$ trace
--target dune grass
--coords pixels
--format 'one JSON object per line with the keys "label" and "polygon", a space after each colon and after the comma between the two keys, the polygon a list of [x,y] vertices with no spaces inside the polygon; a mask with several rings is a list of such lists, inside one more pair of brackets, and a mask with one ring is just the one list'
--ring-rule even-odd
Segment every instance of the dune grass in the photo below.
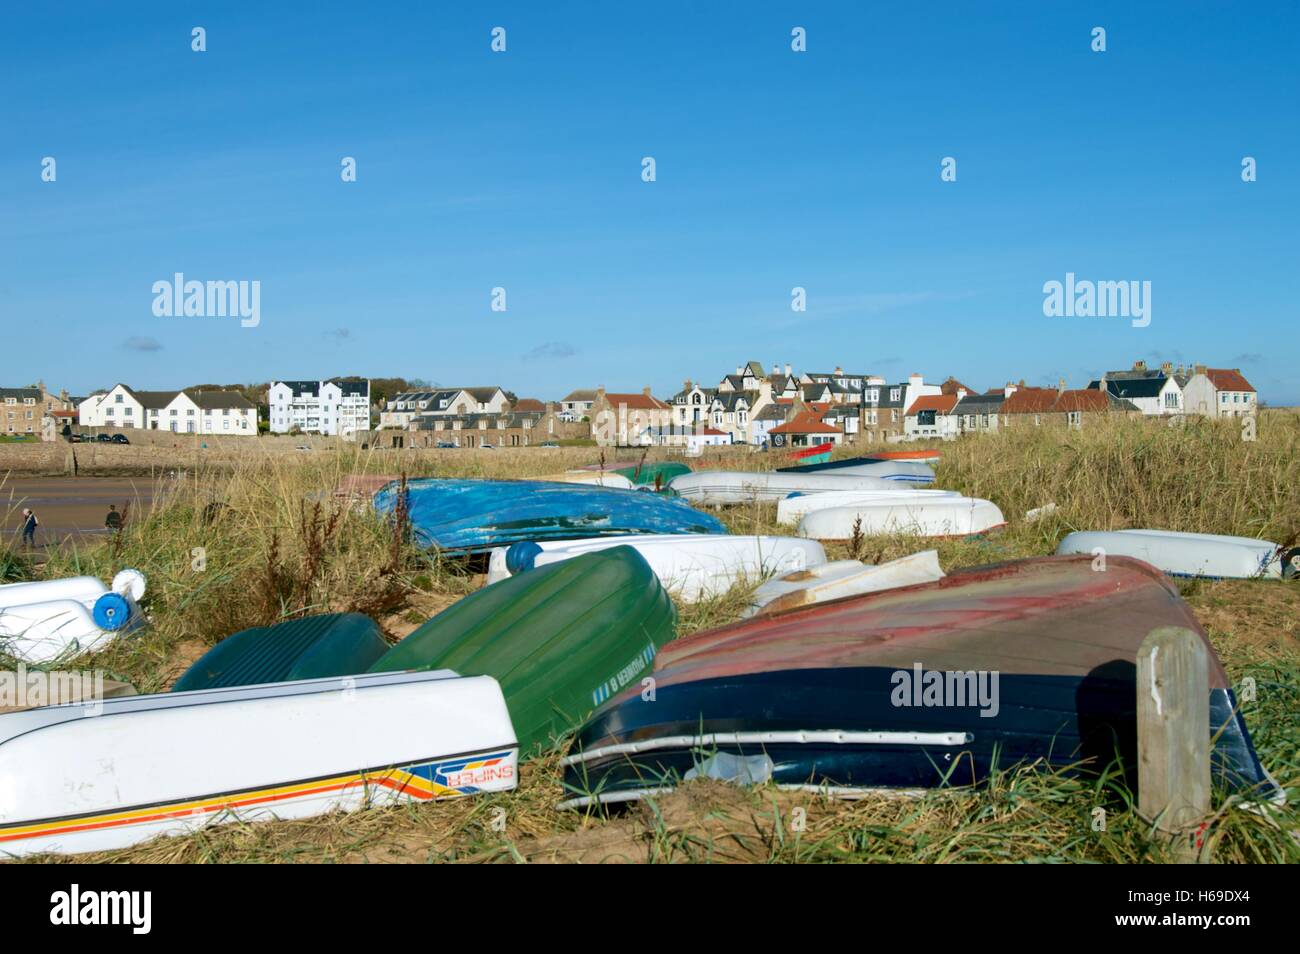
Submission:
{"label": "dune grass", "polygon": [[[808,793],[691,782],[669,796],[618,811],[560,812],[559,750],[524,766],[518,791],[430,805],[411,805],[291,822],[233,824],[86,858],[107,861],[225,862],[236,861],[876,861],[883,862],[1042,861],[1147,862],[1167,860],[1167,847],[1139,817],[1118,773],[1090,779],[1028,765],[1006,769],[980,789],[954,788],[914,796],[873,795],[847,803]],[[492,451],[366,451],[344,446],[299,457],[261,456],[231,470],[193,471],[171,480],[149,513],[129,513],[126,527],[114,541],[53,553],[39,574],[47,579],[83,572],[107,579],[124,566],[139,567],[149,576],[149,628],[76,665],[102,669],[146,692],[164,689],[197,654],[234,630],[328,610],[365,611],[398,636],[396,621],[419,617],[424,600],[451,601],[479,584],[465,564],[419,553],[394,526],[330,492],[350,473],[530,478],[601,460],[601,448],[507,449]],[[1140,526],[1294,540],[1300,529],[1300,415],[1265,416],[1255,442],[1242,441],[1234,422],[1200,422],[1178,427],[1127,419],[1074,431],[1025,428],[943,445],[937,484],[998,503],[1009,525],[984,539],[925,541],[902,534],[828,546],[829,556],[880,562],[933,546],[946,570],[1050,552],[1070,530]],[[1237,810],[1220,794],[1209,834],[1217,861],[1298,863],[1300,820],[1300,584],[1227,581],[1186,583],[1181,589],[1207,630],[1234,683],[1249,675],[1259,691],[1243,709],[1261,759],[1289,793],[1289,807],[1264,814]],[[734,621],[750,594],[740,587],[712,600],[680,607],[679,636]],[[717,512],[733,533],[778,533],[774,505],[749,504]],[[731,453],[724,465],[758,469],[781,463],[775,455]],[[0,554],[0,569],[10,579],[31,577],[31,564]],[[1049,502],[1057,509],[1035,522],[1023,514]],[[638,459],[640,452],[604,450],[608,461]]]}

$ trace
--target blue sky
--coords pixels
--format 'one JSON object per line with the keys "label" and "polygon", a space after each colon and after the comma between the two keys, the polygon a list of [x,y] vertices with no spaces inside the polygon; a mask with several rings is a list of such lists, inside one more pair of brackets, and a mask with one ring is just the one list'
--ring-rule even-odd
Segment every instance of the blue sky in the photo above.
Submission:
{"label": "blue sky", "polygon": [[[1295,285],[1300,272],[1300,7],[1278,4],[991,4],[558,3],[374,5],[330,2],[288,5],[215,3],[8,5],[0,16],[0,56],[6,66],[0,118],[0,384],[43,379],[78,394],[121,380],[143,388],[348,374],[416,376],[449,385],[500,383],[522,395],[556,399],[577,386],[672,393],[686,377],[712,382],[745,360],[938,379],[951,374],[980,389],[1014,379],[1084,386],[1096,372],[1142,359],[1241,367],[1269,403],[1300,403]],[[178,272],[190,279],[261,281],[261,323],[154,316],[151,285]],[[1151,281],[1153,320],[1043,317],[1043,284],[1070,272],[1082,279]],[[341,157],[356,157],[358,182],[340,181]],[[1241,181],[1242,156],[1258,160],[1258,182]],[[807,28],[807,53],[790,50],[792,27]],[[957,182],[940,181],[942,157],[957,158]],[[792,287],[807,288],[807,312],[790,310]],[[191,27],[207,29],[207,52],[191,51]],[[507,52],[490,51],[492,27],[506,28]],[[1107,29],[1107,52],[1091,52],[1092,27]],[[641,157],[655,157],[657,182],[641,181]],[[508,311],[490,310],[493,287],[506,288]],[[57,159],[57,181],[40,181],[44,156]]]}

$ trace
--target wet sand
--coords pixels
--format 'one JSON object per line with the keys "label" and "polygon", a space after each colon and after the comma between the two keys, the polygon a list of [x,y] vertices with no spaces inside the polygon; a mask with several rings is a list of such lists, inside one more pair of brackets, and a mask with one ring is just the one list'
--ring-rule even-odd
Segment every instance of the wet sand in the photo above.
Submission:
{"label": "wet sand", "polygon": [[111,503],[121,512],[129,505],[128,515],[148,511],[158,490],[156,482],[147,477],[134,478],[86,477],[41,477],[37,478],[10,478],[0,483],[0,531],[4,544],[19,545],[22,521],[21,510],[25,507],[32,509],[40,522],[36,532],[37,548],[58,544],[68,538],[93,538],[106,536],[104,520]]}

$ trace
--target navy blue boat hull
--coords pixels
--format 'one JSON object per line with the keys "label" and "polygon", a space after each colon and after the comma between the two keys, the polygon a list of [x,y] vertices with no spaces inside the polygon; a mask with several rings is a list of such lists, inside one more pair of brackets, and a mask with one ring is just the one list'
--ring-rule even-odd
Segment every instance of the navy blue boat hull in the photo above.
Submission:
{"label": "navy blue boat hull", "polygon": [[[1086,676],[1001,674],[998,684],[998,712],[985,718],[979,706],[899,706],[892,703],[894,668],[795,669],[660,686],[651,702],[633,694],[597,713],[580,733],[566,762],[564,784],[572,805],[623,800],[675,784],[716,752],[769,759],[770,780],[781,785],[827,786],[833,789],[897,788],[912,789],[985,782],[993,771],[1027,763],[1088,772],[1120,766],[1136,789],[1135,668],[1127,663],[1107,666]],[[1215,782],[1228,789],[1273,799],[1280,793],[1259,762],[1230,689],[1211,690],[1209,732],[1218,734],[1212,753]],[[868,733],[919,733],[924,737],[953,736],[948,743],[789,741],[791,734],[817,732]],[[587,757],[595,749],[632,743],[653,747],[663,741],[739,734],[775,733],[788,737],[769,741],[709,741],[705,746],[683,741],[668,747]]]}

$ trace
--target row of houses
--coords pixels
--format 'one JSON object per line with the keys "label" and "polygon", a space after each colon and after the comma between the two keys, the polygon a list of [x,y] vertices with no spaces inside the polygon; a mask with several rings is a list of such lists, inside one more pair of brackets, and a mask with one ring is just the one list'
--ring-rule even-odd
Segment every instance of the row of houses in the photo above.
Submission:
{"label": "row of houses", "polygon": [[692,449],[717,444],[792,446],[851,442],[868,444],[930,438],[951,439],[966,433],[995,432],[1005,426],[1060,424],[1077,428],[1102,415],[1149,416],[1199,415],[1219,417],[1252,414],[1257,408],[1257,393],[1238,369],[1216,369],[1203,366],[1149,368],[1140,360],[1127,370],[1107,372],[1082,389],[1028,387],[1023,380],[981,393],[950,377],[938,385],[927,383],[919,373],[894,382],[870,373],[844,371],[794,373],[789,364],[766,370],[756,361],[738,367],[712,388],[690,380],[667,402],[653,397],[647,388],[640,394],[610,393],[598,388],[587,410],[592,424],[592,435],[600,444],[682,446]]}
{"label": "row of houses", "polygon": [[85,427],[110,427],[198,434],[254,437],[258,434],[257,407],[238,391],[194,388],[171,391],[150,391],[134,389],[119,382],[109,390],[93,394],[79,401],[76,422]]}

